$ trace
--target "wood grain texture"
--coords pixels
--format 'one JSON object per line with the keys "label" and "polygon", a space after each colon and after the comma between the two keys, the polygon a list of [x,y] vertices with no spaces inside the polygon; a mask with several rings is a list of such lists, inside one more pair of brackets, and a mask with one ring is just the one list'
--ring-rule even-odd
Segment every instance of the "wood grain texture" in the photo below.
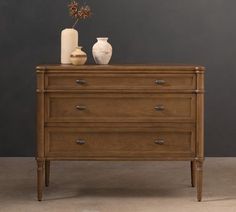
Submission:
{"label": "wood grain texture", "polygon": [[85,73],[70,74],[64,73],[58,74],[47,74],[45,80],[45,86],[47,90],[55,90],[59,89],[68,90],[109,90],[113,89],[128,90],[153,90],[151,89],[158,90],[190,90],[196,88],[196,82],[195,75],[191,74],[147,74],[135,74],[113,73],[107,73],[103,74],[99,73],[91,73],[83,72]]}
{"label": "wood grain texture", "polygon": [[203,177],[203,161],[199,160],[197,160],[196,163],[196,175],[197,191],[197,199],[199,202],[202,201],[202,193]]}
{"label": "wood grain texture", "polygon": [[[198,201],[201,201],[202,199],[202,193],[203,175],[203,171],[204,151],[204,94],[202,93],[198,93],[197,96],[197,101],[196,120],[196,160],[195,158],[196,164],[196,169],[197,197]],[[199,90],[204,89],[204,75],[201,73],[197,73],[197,89]]]}
{"label": "wood grain texture", "polygon": [[44,108],[45,110],[44,103],[44,73],[42,72],[37,74],[37,99],[36,97],[37,103],[37,115],[36,113],[37,121],[36,125],[37,127],[37,143],[36,147],[37,147],[36,153],[37,167],[37,197],[40,202],[42,200],[43,190],[43,182],[44,176],[43,178],[44,170],[45,151],[44,148]]}
{"label": "wood grain texture", "polygon": [[37,126],[37,152],[36,159],[40,159],[44,158],[44,108],[45,110],[44,103],[44,98],[45,100],[44,91],[44,73],[38,73],[37,76],[37,99],[36,97],[37,102],[36,106],[37,108],[37,112],[36,116],[37,120],[36,124]]}
{"label": "wood grain texture", "polygon": [[123,71],[132,70],[141,70],[145,72],[150,72],[151,70],[158,71],[162,70],[171,72],[174,71],[184,72],[185,71],[195,71],[193,72],[200,71],[205,71],[205,67],[198,65],[177,64],[138,64],[109,65],[86,65],[80,66],[66,65],[54,64],[56,65],[50,64],[46,64],[48,65],[40,65],[36,67],[36,70],[50,71],[57,70],[67,71],[68,70],[74,70],[76,71],[85,70],[86,72],[90,70],[109,70],[114,71],[119,70]]}
{"label": "wood grain texture", "polygon": [[195,122],[195,113],[196,115],[195,106],[196,106],[195,99],[195,95],[191,94],[118,94],[114,95],[109,93],[103,94],[61,94],[50,93],[45,96],[45,121],[48,122]]}
{"label": "wood grain texture", "polygon": [[[177,127],[172,129],[167,127],[166,128],[158,129],[151,127],[146,129],[139,125],[139,128],[116,128],[112,129],[108,128],[53,128],[46,128],[45,151],[46,156],[59,157],[76,157],[80,158],[89,157],[121,157],[119,158],[132,156],[145,158],[150,156],[154,158],[161,156],[164,158],[175,158],[179,156],[186,157],[194,156],[195,148],[195,132],[194,128],[191,129],[187,128]],[[78,143],[80,141],[85,141],[82,144]]]}
{"label": "wood grain texture", "polygon": [[121,161],[125,160],[134,161],[146,160],[191,161],[191,177],[192,185],[197,187],[197,199],[201,202],[202,190],[202,165],[204,158],[204,75],[205,68],[201,66],[189,65],[117,65],[97,66],[43,65],[37,67],[37,154],[36,158],[38,162],[38,199],[42,201],[43,181],[45,176],[45,185],[49,186],[50,166],[50,160],[92,160],[97,161],[102,160]]}
{"label": "wood grain texture", "polygon": [[43,160],[39,161],[41,160],[37,160],[37,195],[38,201],[42,201],[43,193],[43,189],[44,179],[43,174],[44,176],[44,162]]}

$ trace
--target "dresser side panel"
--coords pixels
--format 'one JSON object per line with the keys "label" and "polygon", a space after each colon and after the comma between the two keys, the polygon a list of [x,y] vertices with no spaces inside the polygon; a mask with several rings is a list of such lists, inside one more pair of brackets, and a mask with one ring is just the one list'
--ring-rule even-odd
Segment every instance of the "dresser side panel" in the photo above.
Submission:
{"label": "dresser side panel", "polygon": [[43,160],[45,154],[44,153],[44,91],[44,72],[42,71],[37,71],[37,76],[36,74],[37,82],[37,88],[36,93],[37,91],[37,96],[36,101],[37,101],[36,105],[37,109],[36,108],[37,113],[36,118],[37,116],[37,124],[36,122],[37,131],[36,129],[37,135],[37,143],[36,147],[37,149],[36,158],[39,160]]}
{"label": "dresser side panel", "polygon": [[200,92],[196,94],[197,96],[197,103],[196,118],[197,122],[196,123],[196,155],[197,159],[202,160],[204,159],[204,74],[202,73],[197,73],[197,90],[200,91]]}

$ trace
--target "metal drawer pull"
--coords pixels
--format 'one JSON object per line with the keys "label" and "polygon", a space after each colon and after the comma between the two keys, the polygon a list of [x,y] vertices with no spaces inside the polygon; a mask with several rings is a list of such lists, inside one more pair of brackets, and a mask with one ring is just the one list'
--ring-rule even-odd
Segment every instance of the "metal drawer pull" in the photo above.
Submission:
{"label": "metal drawer pull", "polygon": [[76,83],[82,85],[86,84],[86,80],[80,79],[81,80],[76,80]]}
{"label": "metal drawer pull", "polygon": [[154,82],[158,85],[162,85],[166,83],[166,81],[164,80],[157,80]]}
{"label": "metal drawer pull", "polygon": [[159,140],[155,140],[154,143],[160,145],[162,145],[166,142],[162,139],[157,139]]}
{"label": "metal drawer pull", "polygon": [[80,145],[82,145],[86,143],[85,140],[79,139],[75,141],[77,142],[76,143]]}
{"label": "metal drawer pull", "polygon": [[155,108],[156,111],[164,111],[165,109],[164,105],[157,105]]}
{"label": "metal drawer pull", "polygon": [[81,105],[77,105],[76,108],[78,110],[82,110],[80,111],[85,110],[86,110],[86,106]]}

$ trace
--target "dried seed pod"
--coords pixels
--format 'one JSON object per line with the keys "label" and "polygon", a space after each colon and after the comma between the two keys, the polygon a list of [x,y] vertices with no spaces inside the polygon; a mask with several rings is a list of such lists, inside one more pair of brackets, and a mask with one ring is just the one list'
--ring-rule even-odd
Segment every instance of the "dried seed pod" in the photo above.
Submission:
{"label": "dried seed pod", "polygon": [[76,24],[77,24],[79,20],[83,20],[87,18],[91,17],[92,13],[90,7],[88,5],[80,6],[82,7],[78,6],[81,5],[77,2],[73,0],[68,4],[69,12],[69,13],[72,18],[76,19],[75,24],[74,22],[73,29]]}

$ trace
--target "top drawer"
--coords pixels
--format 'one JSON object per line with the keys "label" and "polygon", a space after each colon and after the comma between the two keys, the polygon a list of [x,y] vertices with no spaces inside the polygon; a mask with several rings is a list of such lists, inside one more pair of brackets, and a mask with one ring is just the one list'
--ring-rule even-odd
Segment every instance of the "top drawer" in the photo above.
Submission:
{"label": "top drawer", "polygon": [[111,89],[120,90],[124,89],[141,90],[191,90],[195,89],[196,85],[196,79],[195,74],[95,74],[64,74],[66,73],[58,74],[49,73],[45,75],[45,89],[48,90],[100,90],[113,90]]}

